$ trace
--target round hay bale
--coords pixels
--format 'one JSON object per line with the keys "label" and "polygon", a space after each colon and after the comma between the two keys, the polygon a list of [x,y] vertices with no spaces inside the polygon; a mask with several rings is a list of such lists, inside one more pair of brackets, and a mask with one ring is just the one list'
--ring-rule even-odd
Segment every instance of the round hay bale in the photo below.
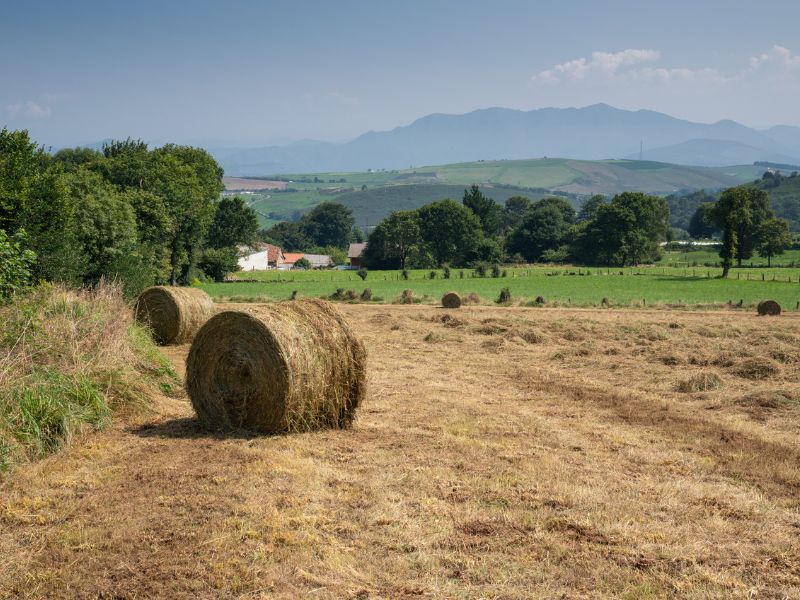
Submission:
{"label": "round hay bale", "polygon": [[401,294],[399,301],[402,304],[410,304],[414,302],[414,294],[413,290],[409,289],[405,289]]}
{"label": "round hay bale", "polygon": [[601,301],[601,306],[606,307],[610,306],[610,302],[608,298],[607,297],[603,297]]}
{"label": "round hay bale", "polygon": [[255,306],[246,311],[224,311],[211,318],[197,334],[187,357],[186,388],[201,424],[212,430],[244,429],[268,433],[313,430],[323,428],[344,428],[351,424],[366,389],[366,351],[341,314],[327,301],[313,299],[304,299],[265,306]]}
{"label": "round hay bale", "polygon": [[535,302],[537,305],[541,305],[545,304],[545,300],[543,296],[540,295],[535,298]]}
{"label": "round hay bale", "polygon": [[781,307],[776,301],[772,300],[767,300],[760,302],[757,306],[757,311],[759,315],[764,316],[776,316],[781,314]]}
{"label": "round hay bale", "polygon": [[441,301],[444,308],[451,309],[457,309],[461,307],[462,301],[460,295],[454,291],[450,291],[443,296]]}
{"label": "round hay bale", "polygon": [[360,297],[361,301],[371,301],[373,297],[373,293],[371,288],[365,288],[362,293]]}
{"label": "round hay bale", "polygon": [[148,326],[152,330],[155,341],[161,345],[188,343],[206,321],[216,313],[215,303],[204,291],[194,288],[180,287],[155,286],[145,289],[139,296],[133,308],[136,320]]}

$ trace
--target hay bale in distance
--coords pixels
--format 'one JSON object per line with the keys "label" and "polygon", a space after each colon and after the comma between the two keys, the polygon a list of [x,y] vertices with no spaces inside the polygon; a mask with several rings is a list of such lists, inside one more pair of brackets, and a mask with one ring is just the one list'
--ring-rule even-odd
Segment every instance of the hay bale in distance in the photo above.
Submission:
{"label": "hay bale in distance", "polygon": [[367,302],[367,301],[371,301],[373,297],[373,293],[371,288],[365,288],[362,293],[360,297],[361,300]]}
{"label": "hay bale in distance", "polygon": [[413,290],[409,289],[404,289],[396,303],[403,304],[410,304],[414,302],[414,294]]}
{"label": "hay bale in distance", "polygon": [[364,398],[366,386],[366,351],[341,314],[329,302],[313,299],[304,299],[265,306],[255,306],[247,311],[224,311],[211,318],[196,335],[187,359],[186,386],[193,406],[202,425],[213,430],[244,429],[266,433],[304,431],[326,428],[344,428],[351,424],[357,407]]}
{"label": "hay bale in distance", "polygon": [[135,319],[151,328],[156,343],[164,345],[185,343],[190,341],[207,320],[216,313],[216,305],[204,291],[194,288],[180,287],[155,286],[145,289],[139,296],[134,307]]}
{"label": "hay bale in distance", "polygon": [[481,300],[480,296],[476,293],[475,292],[471,292],[471,293],[467,295],[465,299],[463,301],[464,303],[475,304],[480,304]]}
{"label": "hay bale in distance", "polygon": [[544,305],[546,301],[545,300],[543,296],[540,295],[535,298],[535,303],[538,305]]}
{"label": "hay bale in distance", "polygon": [[460,296],[456,291],[451,291],[442,296],[442,307],[450,309],[457,309],[461,307],[462,301]]}
{"label": "hay bale in distance", "polygon": [[760,316],[777,316],[781,314],[781,307],[776,301],[772,300],[766,300],[761,302],[757,306],[757,311]]}

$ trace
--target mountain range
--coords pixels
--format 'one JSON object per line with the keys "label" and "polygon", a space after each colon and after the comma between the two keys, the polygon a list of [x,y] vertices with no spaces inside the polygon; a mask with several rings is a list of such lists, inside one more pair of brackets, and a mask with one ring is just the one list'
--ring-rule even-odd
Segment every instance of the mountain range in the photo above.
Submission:
{"label": "mountain range", "polygon": [[404,168],[480,160],[521,159],[547,156],[592,160],[616,158],[639,158],[641,143],[643,159],[695,166],[722,166],[766,161],[800,165],[800,127],[780,125],[766,130],[757,130],[727,119],[710,124],[688,121],[650,110],[622,110],[603,103],[580,108],[545,108],[528,111],[500,108],[482,109],[459,115],[432,114],[388,131],[366,133],[346,143],[303,141],[287,145],[252,148],[212,148],[211,152],[230,176],[261,176],[274,174],[355,171]]}

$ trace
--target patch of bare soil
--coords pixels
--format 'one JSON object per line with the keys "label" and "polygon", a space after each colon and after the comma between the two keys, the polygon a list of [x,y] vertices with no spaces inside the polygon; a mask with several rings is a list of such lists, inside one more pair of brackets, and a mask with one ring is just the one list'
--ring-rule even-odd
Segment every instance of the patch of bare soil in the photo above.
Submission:
{"label": "patch of bare soil", "polygon": [[[342,305],[369,351],[369,393],[352,430],[278,436],[216,435],[199,430],[187,399],[157,398],[155,412],[82,439],[62,454],[21,469],[0,487],[0,597],[338,598],[733,597],[800,597],[800,374],[797,361],[781,360],[800,331],[800,320],[788,314],[769,321],[744,314],[466,307],[451,321],[434,307]],[[180,373],[188,347],[164,349]],[[715,385],[686,385],[714,375]]]}

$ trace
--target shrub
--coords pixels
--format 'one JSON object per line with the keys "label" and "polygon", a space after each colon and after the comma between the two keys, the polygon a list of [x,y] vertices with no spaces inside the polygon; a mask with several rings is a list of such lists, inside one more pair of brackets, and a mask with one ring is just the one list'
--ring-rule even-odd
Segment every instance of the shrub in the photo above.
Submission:
{"label": "shrub", "polygon": [[36,259],[36,255],[31,251],[22,248],[25,238],[24,231],[20,231],[16,236],[10,237],[0,228],[0,304],[7,303],[15,296],[28,290],[31,282],[31,270]]}
{"label": "shrub", "polygon": [[478,277],[482,278],[486,277],[486,265],[483,263],[479,263],[475,266],[474,273],[476,277]]}
{"label": "shrub", "polygon": [[366,280],[368,273],[367,269],[365,267],[361,267],[357,272],[358,276],[362,279],[362,281]]}
{"label": "shrub", "polygon": [[501,275],[501,269],[499,264],[494,264],[492,267],[491,272],[491,276],[494,278],[499,278]]}
{"label": "shrub", "polygon": [[443,271],[443,278],[446,279],[450,279],[451,275],[451,272],[449,266],[445,265]]}
{"label": "shrub", "polygon": [[429,274],[429,279],[433,280],[434,279],[436,278],[436,272],[434,271],[430,271]]}
{"label": "shrub", "polygon": [[511,293],[508,287],[501,289],[498,299],[495,301],[499,304],[505,304],[510,302],[512,297]]}
{"label": "shrub", "polygon": [[309,260],[304,257],[302,257],[294,263],[294,269],[301,269],[305,270],[307,269],[311,269],[312,266]]}
{"label": "shrub", "polygon": [[409,278],[409,272],[405,269],[403,269],[401,275],[404,280],[408,280]]}
{"label": "shrub", "polygon": [[211,278],[216,282],[222,282],[227,274],[239,270],[237,252],[235,248],[228,248],[216,249],[210,248],[205,250],[198,264],[203,273]]}

